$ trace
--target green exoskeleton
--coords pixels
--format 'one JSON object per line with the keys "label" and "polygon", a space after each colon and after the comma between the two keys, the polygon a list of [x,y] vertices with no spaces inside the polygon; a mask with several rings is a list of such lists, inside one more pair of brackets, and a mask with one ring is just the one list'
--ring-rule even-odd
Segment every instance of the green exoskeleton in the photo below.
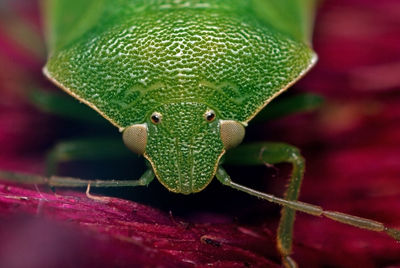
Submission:
{"label": "green exoskeleton", "polygon": [[[122,132],[123,141],[128,148],[146,158],[151,166],[138,181],[90,181],[91,186],[145,186],[156,177],[169,191],[185,194],[195,193],[204,189],[215,176],[223,184],[283,206],[277,238],[277,246],[286,267],[295,267],[296,263],[291,258],[292,231],[296,210],[379,232],[385,232],[396,239],[400,239],[400,231],[389,228],[378,222],[332,211],[325,211],[321,207],[297,201],[304,170],[304,161],[297,148],[281,143],[262,143],[243,146],[230,150],[240,144],[245,134],[245,128],[252,118],[273,99],[302,77],[318,61],[310,42],[316,0],[65,0],[49,0],[44,2],[47,25],[49,56],[43,73],[62,89],[98,112]],[[225,154],[226,163],[255,164],[289,162],[294,167],[284,199],[253,190],[233,182],[222,166],[221,157]],[[81,180],[52,177],[46,183],[59,186],[77,186],[89,183]]]}

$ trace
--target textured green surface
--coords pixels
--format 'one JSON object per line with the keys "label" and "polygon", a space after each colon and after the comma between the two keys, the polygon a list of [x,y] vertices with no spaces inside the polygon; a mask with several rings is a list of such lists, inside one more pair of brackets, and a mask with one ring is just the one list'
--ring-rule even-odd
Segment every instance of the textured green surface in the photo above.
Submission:
{"label": "textured green surface", "polygon": [[[311,23],[305,20],[312,0],[291,0],[279,1],[255,0],[251,1],[231,0],[145,0],[86,1],[82,3],[76,0],[46,0],[50,52],[45,72],[52,80],[66,91],[95,109],[121,130],[131,125],[148,123],[148,142],[144,156],[151,162],[159,180],[170,190],[184,193],[197,192],[204,188],[214,176],[218,160],[224,151],[220,136],[220,120],[234,120],[245,124],[266,104],[306,72],[315,63],[315,55],[308,45],[308,33],[305,29]],[[162,111],[165,121],[154,126],[149,120],[152,113]],[[203,116],[207,109],[215,110],[218,119],[211,123],[206,122]]]}
{"label": "textured green surface", "polygon": [[142,123],[152,110],[161,103],[188,101],[206,103],[220,113],[223,119],[234,119],[242,122],[247,120],[274,95],[295,79],[310,66],[313,55],[311,50],[305,45],[281,34],[255,18],[254,13],[233,1],[230,7],[213,0],[209,8],[196,8],[162,7],[152,4],[150,8],[143,10],[146,5],[141,5],[141,1],[120,1],[122,6],[111,6],[93,27],[79,38],[61,48],[55,49],[47,64],[48,73],[62,86],[93,105],[117,125],[122,128],[135,123]]}
{"label": "textured green surface", "polygon": [[156,108],[163,115],[161,123],[155,125],[148,121],[148,141],[145,156],[150,159],[154,170],[161,183],[166,186],[169,190],[186,194],[201,191],[213,178],[218,161],[223,151],[223,146],[220,136],[218,115],[214,121],[210,123],[205,120],[203,114],[208,108],[205,104],[191,103],[172,103]]}
{"label": "textured green surface", "polygon": [[286,34],[297,40],[302,41],[306,43],[310,43],[312,32],[312,26],[314,19],[314,15],[316,0],[250,0],[253,9],[259,19],[281,32]]}

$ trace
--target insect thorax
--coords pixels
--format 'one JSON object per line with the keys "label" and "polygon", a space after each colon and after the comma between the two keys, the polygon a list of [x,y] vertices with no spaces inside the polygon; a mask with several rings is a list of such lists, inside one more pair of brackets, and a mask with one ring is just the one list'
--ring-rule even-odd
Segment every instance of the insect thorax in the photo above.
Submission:
{"label": "insect thorax", "polygon": [[137,123],[142,123],[151,111],[162,103],[189,101],[205,103],[217,109],[222,118],[240,121],[246,121],[280,90],[294,79],[307,65],[300,60],[309,56],[309,50],[304,51],[305,46],[275,32],[246,12],[245,1],[120,1],[125,3],[106,14],[100,23],[84,35],[75,43],[65,47],[53,55],[47,66],[50,74],[65,88],[94,106],[101,111],[115,124],[122,128]]}

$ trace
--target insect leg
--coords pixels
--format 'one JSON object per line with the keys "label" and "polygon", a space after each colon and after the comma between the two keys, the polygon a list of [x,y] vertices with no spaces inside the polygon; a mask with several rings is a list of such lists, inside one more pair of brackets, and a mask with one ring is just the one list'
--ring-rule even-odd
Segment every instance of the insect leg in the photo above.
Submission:
{"label": "insect leg", "polygon": [[80,103],[66,94],[59,93],[37,89],[35,89],[29,92],[29,101],[37,108],[42,111],[80,122],[87,124],[95,124],[98,126],[102,126],[104,123],[104,119],[96,112],[92,109],[81,103]]}
{"label": "insect leg", "polygon": [[324,210],[322,207],[298,201],[292,201],[261,192],[255,190],[233,182],[225,170],[221,167],[218,167],[216,175],[217,179],[223,184],[238,190],[276,204],[312,215],[317,216],[323,216],[345,224],[372,231],[385,233],[396,240],[400,242],[400,230],[398,229],[391,228],[380,222],[373,220],[338,212],[334,211]]}
{"label": "insect leg", "polygon": [[51,149],[47,156],[46,163],[46,175],[51,175],[55,174],[57,170],[57,166],[60,162],[64,162],[78,160],[101,160],[126,157],[133,154],[123,145],[122,139],[110,138],[106,137],[104,138],[88,138],[65,141],[59,143]]}
{"label": "insect leg", "polygon": [[[247,150],[248,157],[246,157],[247,161],[251,161],[252,158],[255,163],[266,163],[270,164],[283,163],[289,163],[293,166],[290,180],[285,195],[285,199],[291,201],[295,201],[298,199],[304,172],[305,162],[298,149],[290,145],[283,143],[259,143],[257,144],[245,145],[237,149],[242,150]],[[296,267],[295,262],[289,257],[292,252],[293,228],[295,217],[295,210],[288,207],[289,206],[284,206],[281,211],[281,218],[277,235],[277,247],[282,256],[284,265],[287,267]],[[240,153],[242,159],[244,158],[242,153]],[[229,164],[229,156],[226,157]]]}
{"label": "insect leg", "polygon": [[278,97],[280,101],[274,101],[269,104],[267,109],[261,110],[253,120],[252,122],[262,122],[274,119],[301,112],[308,112],[313,111],[317,109],[322,105],[324,100],[321,96],[314,94],[305,93],[287,97]]}
{"label": "insect leg", "polygon": [[148,169],[138,180],[84,180],[76,178],[68,177],[53,176],[49,177],[27,174],[23,173],[19,173],[4,171],[0,171],[0,180],[11,181],[9,182],[28,184],[36,184],[47,185],[53,187],[86,187],[90,184],[91,187],[124,187],[147,186],[155,177],[152,169]]}

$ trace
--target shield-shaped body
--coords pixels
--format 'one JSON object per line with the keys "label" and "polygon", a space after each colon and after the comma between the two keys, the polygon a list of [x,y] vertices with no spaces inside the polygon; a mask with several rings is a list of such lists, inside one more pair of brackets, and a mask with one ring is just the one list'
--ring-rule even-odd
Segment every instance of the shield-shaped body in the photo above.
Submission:
{"label": "shield-shaped body", "polygon": [[296,0],[245,1],[237,0],[182,0],[178,1],[166,0],[115,0],[77,1],[55,0],[47,3],[49,27],[49,40],[50,54],[44,71],[47,76],[64,90],[97,111],[126,134],[123,139],[129,148],[144,155],[149,161],[159,181],[171,191],[187,194],[200,191],[206,187],[214,176],[221,157],[227,149],[236,145],[243,139],[245,125],[275,97],[304,75],[315,63],[316,57],[309,45],[310,27],[310,15],[314,1]]}

